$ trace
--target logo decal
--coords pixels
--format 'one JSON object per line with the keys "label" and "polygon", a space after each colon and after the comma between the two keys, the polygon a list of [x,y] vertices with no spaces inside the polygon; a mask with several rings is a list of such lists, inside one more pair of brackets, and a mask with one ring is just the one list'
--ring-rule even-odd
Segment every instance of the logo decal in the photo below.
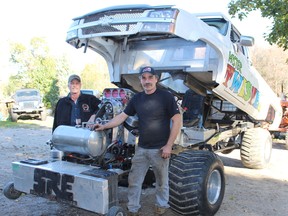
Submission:
{"label": "logo decal", "polygon": [[33,187],[34,193],[42,195],[46,195],[59,198],[64,200],[73,201],[73,196],[72,189],[74,181],[74,177],[70,175],[57,173],[52,171],[37,169],[37,167],[34,171],[34,178],[35,184],[34,182]]}
{"label": "logo decal", "polygon": [[85,112],[89,111],[89,105],[87,104],[83,104],[82,107],[83,111],[85,111]]}
{"label": "logo decal", "polygon": [[229,59],[229,63],[231,63],[227,65],[226,75],[225,76],[225,80],[223,83],[224,86],[229,88],[233,93],[237,95],[250,104],[256,109],[260,109],[259,99],[260,97],[260,93],[258,89],[254,86],[253,86],[251,82],[244,77],[241,72],[242,68],[242,64],[241,63],[237,58],[237,57],[230,53]]}

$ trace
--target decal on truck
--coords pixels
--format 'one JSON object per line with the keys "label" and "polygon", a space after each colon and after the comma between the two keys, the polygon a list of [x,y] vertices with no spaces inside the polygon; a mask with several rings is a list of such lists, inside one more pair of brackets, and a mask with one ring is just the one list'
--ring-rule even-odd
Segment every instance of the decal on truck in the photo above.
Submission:
{"label": "decal on truck", "polygon": [[64,174],[62,175],[59,173],[51,171],[38,169],[35,169],[34,174],[34,178],[35,184],[33,184],[33,189],[36,194],[45,195],[54,195],[54,193],[56,197],[64,200],[73,201],[73,193],[67,191],[70,190],[71,192],[72,187],[72,183],[74,183],[74,177],[70,175]]}
{"label": "decal on truck", "polygon": [[257,88],[241,74],[242,66],[242,64],[238,58],[230,52],[229,55],[229,62],[227,66],[225,77],[225,81],[223,83],[224,86],[228,88],[234,93],[236,94],[244,100],[249,102],[255,109],[260,110],[259,98],[259,94],[260,94]]}

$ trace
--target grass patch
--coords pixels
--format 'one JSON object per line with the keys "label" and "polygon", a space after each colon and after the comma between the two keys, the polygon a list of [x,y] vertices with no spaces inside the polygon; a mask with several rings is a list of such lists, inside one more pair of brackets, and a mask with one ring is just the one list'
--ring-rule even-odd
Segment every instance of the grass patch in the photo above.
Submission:
{"label": "grass patch", "polygon": [[0,128],[36,128],[38,127],[39,129],[39,125],[32,123],[25,123],[6,121],[0,121]]}

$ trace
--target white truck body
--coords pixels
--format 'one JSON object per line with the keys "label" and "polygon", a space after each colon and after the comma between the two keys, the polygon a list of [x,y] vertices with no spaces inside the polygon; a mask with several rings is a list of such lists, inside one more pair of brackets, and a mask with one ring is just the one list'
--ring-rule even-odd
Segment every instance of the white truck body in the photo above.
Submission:
{"label": "white truck body", "polygon": [[[94,51],[103,56],[107,63],[111,82],[119,87],[136,92],[142,91],[139,79],[139,68],[150,65],[160,76],[158,87],[167,89],[173,94],[183,109],[183,126],[172,151],[177,157],[171,160],[171,166],[169,171],[170,183],[170,203],[172,210],[183,215],[214,215],[220,207],[223,198],[225,185],[223,166],[221,161],[214,152],[229,153],[234,149],[239,148],[243,165],[250,168],[262,168],[269,163],[272,150],[272,139],[268,129],[272,130],[278,128],[281,121],[282,111],[280,100],[253,66],[249,57],[248,47],[254,45],[254,38],[242,35],[227,17],[220,13],[193,14],[170,5],[159,6],[139,5],[125,5],[101,9],[76,18],[67,33],[66,41],[77,49],[83,47],[85,52],[89,49]],[[103,99],[108,101],[106,114],[97,116],[100,122],[110,120],[109,116],[116,116],[119,112],[119,106],[113,105],[117,101],[125,107],[125,102],[105,93],[115,90],[106,88]],[[113,128],[113,140],[124,139],[117,133],[119,129]],[[200,185],[196,194],[190,185]],[[204,158],[205,163],[215,161],[210,164],[202,164]],[[128,131],[132,130],[124,125]],[[215,181],[213,185],[208,183]],[[136,122],[135,118],[130,121]]]}
{"label": "white truck body", "polygon": [[[116,83],[121,83],[121,79],[125,79],[133,87],[138,90],[133,83],[139,81],[132,75],[137,75],[140,67],[148,65],[165,74],[166,70],[173,78],[173,69],[175,73],[180,69],[185,73],[189,74],[200,85],[191,87],[205,95],[209,91],[221,98],[230,102],[256,120],[270,122],[270,128],[278,128],[282,115],[280,100],[261,76],[252,65],[249,58],[249,52],[247,46],[253,46],[254,38],[242,36],[229,19],[220,13],[192,14],[180,9],[165,17],[157,17],[157,10],[173,8],[172,6],[153,7],[132,5],[134,6],[126,6],[130,11],[117,12],[126,7],[112,7],[97,11],[74,19],[75,26],[71,27],[67,35],[67,42],[76,47],[86,46],[97,52],[107,60],[111,82]],[[187,89],[187,79],[177,81],[177,91],[182,92]],[[168,33],[169,37],[161,37],[161,45],[156,37]],[[166,80],[167,86],[175,82],[175,78],[170,82]],[[154,43],[149,41],[153,36],[156,38]],[[140,9],[133,11],[133,7]],[[104,13],[109,10],[109,14]]]}

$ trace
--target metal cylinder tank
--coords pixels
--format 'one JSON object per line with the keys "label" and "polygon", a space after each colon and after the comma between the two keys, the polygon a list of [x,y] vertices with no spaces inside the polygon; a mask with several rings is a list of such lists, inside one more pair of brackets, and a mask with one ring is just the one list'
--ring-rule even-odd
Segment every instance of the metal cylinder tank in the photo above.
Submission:
{"label": "metal cylinder tank", "polygon": [[53,133],[52,138],[52,142],[54,147],[58,150],[65,152],[70,152],[82,154],[84,155],[88,155],[93,157],[101,155],[104,151],[106,147],[106,139],[105,135],[103,131],[92,131],[87,128],[79,128],[71,126],[67,126],[61,125],[56,128]]}

